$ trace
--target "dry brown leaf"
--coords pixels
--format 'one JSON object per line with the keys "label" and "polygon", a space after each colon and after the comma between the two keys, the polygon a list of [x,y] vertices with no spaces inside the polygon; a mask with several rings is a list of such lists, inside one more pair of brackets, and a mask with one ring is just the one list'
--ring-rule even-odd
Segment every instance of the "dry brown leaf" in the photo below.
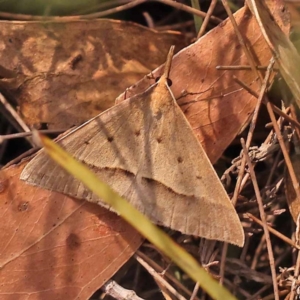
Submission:
{"label": "dry brown leaf", "polygon": [[300,73],[299,69],[300,63],[300,57],[297,50],[293,44],[289,39],[282,31],[278,25],[274,20],[265,4],[261,1],[253,0],[246,0],[259,25],[260,29],[263,34],[265,39],[269,46],[279,67],[280,72],[290,89],[299,108],[300,106]]}
{"label": "dry brown leaf", "polygon": [[8,93],[16,98],[20,106],[20,112],[27,124],[48,123],[49,128],[68,128],[73,125],[78,125],[101,112],[112,106],[117,95],[163,62],[171,45],[175,44],[178,50],[185,45],[183,35],[173,32],[159,32],[128,22],[103,19],[90,21],[38,22],[2,21],[0,38],[1,64],[6,68],[18,72],[18,78],[1,81],[3,85],[9,89]]}
{"label": "dry brown leaf", "polygon": [[0,298],[4,300],[13,299],[51,299],[60,300],[73,299],[87,299],[123,265],[140,245],[142,240],[140,235],[130,226],[118,216],[108,210],[84,201],[77,201],[55,192],[51,192],[27,185],[18,179],[24,165],[19,166],[13,166],[0,172],[0,200],[1,214],[0,233],[1,237],[0,246],[0,276],[1,280],[0,291]]}
{"label": "dry brown leaf", "polygon": [[[245,91],[241,89],[239,85],[233,81],[233,74],[257,92],[260,88],[252,71],[216,71],[216,65],[249,65],[242,48],[237,39],[230,21],[227,19],[195,43],[184,49],[174,57],[170,77],[173,83],[172,90],[178,102],[190,123],[195,133],[201,142],[212,162],[216,161],[234,138],[247,123],[252,113],[256,103],[256,99]],[[235,18],[241,32],[248,43],[253,54],[259,65],[267,65],[271,57],[271,53],[260,31],[256,21],[248,9],[244,7],[234,14]],[[281,10],[282,1],[268,0],[268,5],[275,19],[285,32],[289,32],[289,22],[286,11]],[[142,80],[126,91],[126,98],[139,93],[153,83],[154,79],[145,76]],[[153,72],[153,77],[159,76],[162,72],[162,66]],[[123,93],[117,98],[118,102],[123,101],[125,97]]]}

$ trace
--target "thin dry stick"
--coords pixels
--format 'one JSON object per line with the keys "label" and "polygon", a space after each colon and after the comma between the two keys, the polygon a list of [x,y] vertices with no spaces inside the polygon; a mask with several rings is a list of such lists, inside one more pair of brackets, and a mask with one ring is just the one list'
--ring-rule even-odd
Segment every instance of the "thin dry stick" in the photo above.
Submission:
{"label": "thin dry stick", "polygon": [[[244,40],[238,28],[237,24],[229,6],[227,0],[222,0],[223,5],[235,30],[235,34],[237,35],[239,42],[242,46],[251,68],[256,76],[261,80],[262,80],[262,76],[260,72],[259,73],[256,67],[255,61]],[[243,165],[245,165],[245,161],[243,157],[242,159],[242,163],[240,171],[237,179],[237,183],[235,188],[234,193],[232,200],[233,205],[235,205],[237,201],[237,198],[239,193],[244,171],[243,169]],[[225,259],[227,255],[228,245],[229,244],[225,243],[224,244],[222,252],[220,268],[220,283],[222,284],[225,272]],[[252,139],[248,138],[247,137],[247,142],[250,141],[249,146],[250,144]],[[255,107],[259,108],[259,104]],[[252,127],[254,123],[256,122],[252,122]],[[259,99],[258,102],[260,102]]]}
{"label": "thin dry stick", "polygon": [[300,192],[298,180],[295,174],[293,166],[287,150],[281,133],[278,125],[273,111],[270,102],[267,102],[267,109],[271,120],[273,125],[274,130],[277,136],[278,141],[282,151],[290,176],[297,198],[300,199]]}
{"label": "thin dry stick", "polygon": [[[162,267],[152,260],[146,255],[142,252],[138,250],[136,252],[138,255],[158,272],[163,272],[165,277],[166,277],[171,281],[179,288],[184,291],[187,295],[191,297],[192,295],[191,291],[187,288],[179,281],[175,278],[168,272],[164,272],[164,271],[165,271]],[[200,300],[197,296],[194,300]],[[156,251],[158,250],[154,247],[149,247],[155,249]],[[150,246],[152,246],[151,244]]]}
{"label": "thin dry stick", "polygon": [[274,257],[270,240],[270,234],[268,228],[265,214],[262,199],[261,197],[259,188],[254,170],[251,160],[248,154],[248,150],[246,145],[244,139],[241,139],[241,142],[249,170],[253,185],[259,209],[261,219],[263,224],[264,234],[265,234],[268,253],[272,277],[275,300],[279,300],[279,293],[277,281],[277,276],[274,261]]}
{"label": "thin dry stick", "polygon": [[[292,120],[297,120],[297,113],[294,105],[292,103],[290,106],[290,113]],[[299,140],[300,138],[300,128],[296,126],[295,127],[296,135]],[[292,124],[294,125],[293,122]]]}
{"label": "thin dry stick", "polygon": [[192,295],[190,299],[188,300],[195,300],[199,289],[199,283],[197,282],[194,287]]}
{"label": "thin dry stick", "polygon": [[[300,124],[296,119],[291,117],[285,113],[280,109],[278,107],[271,103],[271,106],[274,112],[278,115],[282,117],[291,123],[291,124],[300,129]],[[257,98],[259,97],[259,95],[249,87],[249,86],[239,79],[237,77],[233,76],[233,79],[246,90],[251,94]],[[268,101],[265,96],[263,99],[263,103],[266,105]]]}
{"label": "thin dry stick", "polygon": [[[246,144],[247,150],[251,144],[253,135],[257,120],[260,107],[265,94],[274,63],[275,63],[274,58],[271,58],[265,77],[263,81],[257,101],[257,102],[250,125],[249,131],[247,137]],[[244,171],[245,165],[246,163],[244,158],[242,158],[239,177],[240,180],[237,181],[236,185],[232,199],[233,204],[235,205],[237,200],[238,195],[240,191],[240,186]]]}
{"label": "thin dry stick", "polygon": [[271,184],[273,177],[273,176],[275,172],[278,167],[278,165],[281,159],[281,154],[279,150],[278,153],[277,153],[273,163],[267,180],[265,186],[267,187]]}
{"label": "thin dry stick", "polygon": [[[22,138],[34,135],[32,131],[28,131],[30,132],[26,132],[16,133],[10,134],[0,135],[0,145],[3,141],[7,140],[19,138]],[[46,129],[44,130],[38,130],[38,133],[45,134],[58,134],[62,133],[66,131],[66,128],[65,130],[61,130],[57,129],[58,130],[52,130]]]}
{"label": "thin dry stick", "polygon": [[233,26],[234,28],[235,33],[237,36],[240,44],[243,48],[245,54],[247,58],[252,70],[257,77],[262,81],[262,77],[261,73],[257,70],[255,61],[244,40],[240,32],[234,17],[232,13],[229,5],[227,0],[222,0],[223,5]]}
{"label": "thin dry stick", "polygon": [[[249,133],[248,133],[246,145],[248,149],[250,145],[252,140],[252,139],[258,116],[258,114],[261,104],[263,98],[267,87],[274,63],[274,59],[271,59],[261,87],[260,93],[257,102],[250,125]],[[246,162],[244,157],[243,155],[241,162],[240,170],[238,176],[237,181],[232,199],[231,200],[234,206],[236,205],[237,199],[239,194],[242,181]],[[224,245],[222,251],[220,267],[220,283],[222,284],[225,272],[225,261],[227,254],[228,248],[228,244],[224,243]]]}
{"label": "thin dry stick", "polygon": [[214,10],[217,3],[217,0],[212,0],[210,4],[208,11],[207,9],[207,14],[204,19],[200,29],[198,33],[197,38],[198,39],[204,34],[208,24],[212,15]]}
{"label": "thin dry stick", "polygon": [[[290,239],[273,228],[267,225],[268,227],[269,232],[270,232],[288,244],[293,247],[299,250],[300,250],[300,246],[298,246],[295,242]],[[246,213],[246,215],[254,221],[261,226],[263,226],[263,224],[261,220],[260,220],[250,213]]]}
{"label": "thin dry stick", "polygon": [[254,300],[261,299],[260,295],[271,287],[272,286],[268,284],[266,285],[265,285],[259,290],[249,298],[246,299],[248,300]]}
{"label": "thin dry stick", "polygon": [[[217,68],[215,69],[220,70],[235,70],[233,71],[240,70],[251,70],[251,66],[249,65],[234,65],[232,66],[220,65],[215,67]],[[262,70],[265,71],[267,70],[267,66],[256,66],[257,71],[258,70]],[[273,71],[278,71],[278,69],[277,68],[273,68]]]}
{"label": "thin dry stick", "polygon": [[101,289],[105,294],[109,295],[115,299],[120,300],[128,299],[135,300],[145,300],[142,298],[138,297],[134,291],[132,290],[128,290],[124,288],[118,284],[114,281],[112,280],[110,280],[104,284]]}
{"label": "thin dry stick", "polygon": [[138,255],[136,253],[134,256],[135,258],[155,279],[157,281],[163,286],[173,295],[178,299],[181,300],[185,300],[187,299],[180,294],[161,276],[145,261]]}
{"label": "thin dry stick", "polygon": [[[66,21],[70,21],[84,19],[94,19],[104,17],[108,15],[120,12],[134,7],[143,3],[153,1],[160,2],[173,7],[201,17],[205,17],[206,13],[193,8],[183,4],[175,2],[171,0],[135,0],[137,1],[132,1],[126,4],[104,11],[84,15],[62,16],[64,17],[50,16],[35,16],[23,14],[17,14],[2,12],[0,12],[0,17],[7,19],[28,20],[38,20],[43,21],[50,20],[53,22],[57,21],[59,22]],[[210,20],[216,24],[218,24],[224,20],[218,18],[214,16],[210,16]]]}
{"label": "thin dry stick", "polygon": [[261,252],[264,247],[265,241],[266,241],[265,236],[265,234],[263,234],[257,247],[256,248],[255,253],[254,253],[250,267],[251,269],[255,270],[257,265],[258,260],[260,256]]}
{"label": "thin dry stick", "polygon": [[0,101],[3,105],[5,108],[11,115],[16,121],[22,129],[26,132],[30,132],[30,130],[28,126],[25,123],[20,117],[15,110],[8,102],[2,94],[0,92]]}
{"label": "thin dry stick", "polygon": [[[294,275],[295,281],[297,277],[298,279],[300,268],[300,252],[298,251],[297,259],[294,272]],[[294,283],[291,287],[290,298],[288,299],[293,300],[295,299],[295,290]]]}
{"label": "thin dry stick", "polygon": [[[160,2],[173,7],[179,10],[182,10],[195,15],[206,18],[207,13],[200,11],[189,6],[185,5],[181,3],[176,2],[172,0],[156,0],[154,1]],[[214,16],[212,16],[211,15],[210,20],[217,24],[221,23],[223,20]]]}

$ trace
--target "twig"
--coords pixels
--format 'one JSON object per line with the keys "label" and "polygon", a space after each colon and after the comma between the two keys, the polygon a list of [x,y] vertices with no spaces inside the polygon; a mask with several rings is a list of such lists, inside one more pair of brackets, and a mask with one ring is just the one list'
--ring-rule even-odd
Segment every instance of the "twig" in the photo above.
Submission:
{"label": "twig", "polygon": [[288,299],[293,300],[295,299],[295,288],[294,284],[296,280],[295,279],[298,278],[300,269],[300,252],[298,251],[297,259],[294,272],[294,280],[292,285],[291,287],[290,298]]}
{"label": "twig", "polygon": [[[300,129],[300,124],[296,119],[291,117],[285,113],[276,106],[274,104],[270,103],[273,110],[276,114],[282,117],[298,128]],[[239,79],[237,77],[233,76],[233,79],[247,91],[258,99],[259,95],[249,87],[249,86]],[[268,101],[265,96],[263,99],[263,104],[266,105]]]}
{"label": "twig", "polygon": [[[123,5],[114,8],[99,12],[84,15],[62,16],[64,17],[54,16],[35,16],[23,14],[16,14],[12,13],[0,12],[0,17],[5,19],[24,20],[34,20],[58,22],[89,19],[94,19],[103,17],[129,9],[134,7],[143,3],[153,1],[160,2],[173,7],[201,17],[205,17],[206,13],[193,8],[183,4],[175,2],[171,0],[135,0]],[[218,18],[214,16],[210,16],[210,20],[216,24],[218,24],[224,20]]]}
{"label": "twig", "polygon": [[[288,244],[293,247],[299,250],[300,250],[300,246],[295,243],[295,242],[290,239],[273,228],[267,225],[268,227],[269,232],[270,232]],[[250,213],[246,213],[246,215],[258,224],[263,227],[263,224],[261,220],[260,220]]]}
{"label": "twig", "polygon": [[248,154],[248,150],[244,140],[242,137],[241,142],[246,160],[249,170],[253,185],[258,205],[261,219],[263,224],[264,233],[265,235],[270,265],[273,283],[273,285],[275,300],[279,300],[279,293],[277,281],[277,276],[274,262],[274,258],[270,237],[263,205],[262,199],[261,197],[259,188],[256,177],[251,160]]}
{"label": "twig", "polygon": [[124,288],[119,285],[114,281],[112,280],[110,280],[104,284],[101,289],[105,294],[109,295],[114,298],[118,300],[129,300],[127,299],[136,300],[145,300],[142,298],[138,297],[134,291],[132,290],[128,290]]}
{"label": "twig", "polygon": [[[261,87],[260,93],[258,99],[253,115],[250,125],[249,133],[248,134],[247,139],[246,146],[248,149],[250,145],[252,140],[253,134],[256,124],[258,116],[258,114],[261,104],[263,98],[266,90],[270,75],[271,75],[273,64],[274,66],[274,61],[275,60],[271,59]],[[245,157],[243,155],[241,162],[241,164],[233,196],[231,200],[233,205],[235,206],[237,201],[238,196],[240,192],[240,189],[243,178],[244,171],[246,163]],[[228,246],[225,242],[222,250],[222,254],[220,266],[220,281],[222,284],[224,276],[225,272],[225,259],[227,254]]]}
{"label": "twig", "polygon": [[201,27],[198,33],[197,38],[198,39],[204,34],[210,19],[212,15],[214,10],[217,3],[217,0],[212,0],[210,4],[208,11],[207,9],[207,14],[204,19],[202,23]]}
{"label": "twig", "polygon": [[[27,132],[25,132],[10,134],[0,135],[0,145],[3,141],[11,139],[22,138],[30,136],[34,135],[33,134],[33,132],[31,131]],[[58,130],[52,130],[46,129],[44,130],[38,130],[39,133],[44,134],[59,134],[64,132],[67,130],[62,130],[56,129]]]}
{"label": "twig", "polygon": [[[152,260],[146,255],[142,252],[138,250],[136,253],[145,261],[151,266],[158,272],[164,272],[164,276],[174,283],[179,288],[183,291],[190,297],[192,296],[192,294],[190,290],[184,285],[170,274],[169,272],[165,272],[165,270],[159,265],[154,261]],[[194,300],[201,300],[197,297],[195,297]],[[153,247],[153,250],[154,248],[157,252],[157,249]]]}
{"label": "twig", "polygon": [[235,34],[237,35],[239,42],[242,47],[250,65],[252,70],[257,77],[262,81],[262,76],[260,72],[256,69],[256,64],[252,54],[251,53],[246,45],[246,44],[240,32],[234,17],[228,4],[227,0],[222,0],[223,5],[233,26],[234,28]]}
{"label": "twig", "polygon": [[26,132],[29,132],[30,130],[28,126],[25,123],[20,117],[15,110],[5,98],[0,92],[0,101],[3,105],[5,108],[9,113],[16,121],[20,127],[20,128]]}
{"label": "twig", "polygon": [[[251,70],[251,66],[249,65],[234,65],[230,66],[224,65],[219,65],[215,67],[217,68],[215,69],[220,70],[230,70],[228,71],[234,70],[232,71],[241,70]],[[258,70],[262,70],[265,71],[267,70],[267,66],[256,66],[257,71]],[[273,68],[273,71],[278,71],[278,68]]]}
{"label": "twig", "polygon": [[[258,116],[258,113],[267,88],[268,83],[272,70],[273,66],[275,62],[273,58],[272,58],[269,63],[267,71],[261,87],[257,102],[250,125],[250,128],[247,136],[246,145],[247,149],[248,149],[251,143]],[[237,181],[232,200],[232,201],[235,206],[240,189],[240,183],[241,182]],[[241,166],[240,168],[240,172],[241,176],[239,178],[243,177],[244,170],[246,162],[244,158],[242,158]]]}
{"label": "twig", "polygon": [[136,253],[134,256],[136,259],[155,279],[157,281],[162,285],[173,295],[178,299],[181,300],[185,300],[187,299],[180,294],[160,275],[147,263],[138,255]]}

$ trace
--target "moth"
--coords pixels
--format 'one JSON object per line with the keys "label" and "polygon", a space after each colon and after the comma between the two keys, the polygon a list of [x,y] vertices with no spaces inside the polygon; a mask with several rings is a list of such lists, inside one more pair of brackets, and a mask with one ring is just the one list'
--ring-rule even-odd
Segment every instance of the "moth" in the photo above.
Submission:
{"label": "moth", "polygon": [[[244,244],[244,232],[237,214],[226,193],[206,154],[173,96],[167,83],[173,55],[174,47],[172,47],[168,56],[164,72],[159,81],[144,92],[128,99],[100,114],[74,130],[57,142],[57,143],[96,173],[98,177],[123,197],[142,213],[149,217],[154,223],[177,230],[183,233],[231,243],[240,246]],[[26,166],[21,175],[21,179],[30,184],[63,193],[76,198],[86,200],[109,208],[80,182],[65,171],[47,156],[42,149]]]}

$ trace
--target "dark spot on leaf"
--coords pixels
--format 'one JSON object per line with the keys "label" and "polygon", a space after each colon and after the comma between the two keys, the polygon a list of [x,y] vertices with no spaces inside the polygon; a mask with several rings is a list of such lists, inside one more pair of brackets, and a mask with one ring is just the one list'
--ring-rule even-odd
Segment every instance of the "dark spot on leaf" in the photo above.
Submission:
{"label": "dark spot on leaf", "polygon": [[200,176],[196,176],[197,179],[200,180],[203,178]]}
{"label": "dark spot on leaf", "polygon": [[84,141],[85,144],[88,145],[91,143],[88,141]]}
{"label": "dark spot on leaf", "polygon": [[162,137],[159,137],[156,139],[158,143],[161,143],[162,141]]}
{"label": "dark spot on leaf", "polygon": [[202,84],[205,80],[203,77],[201,80],[201,82]]}
{"label": "dark spot on leaf", "polygon": [[107,137],[108,142],[111,142],[115,139],[111,136]]}
{"label": "dark spot on leaf", "polygon": [[182,157],[178,157],[177,159],[178,163],[182,163],[183,162],[183,158]]}
{"label": "dark spot on leaf", "polygon": [[18,206],[18,210],[21,212],[28,210],[29,206],[29,202],[20,202]]}
{"label": "dark spot on leaf", "polygon": [[74,70],[78,64],[79,62],[83,60],[83,58],[81,54],[80,54],[76,56],[71,60],[70,65],[71,65],[71,69]]}
{"label": "dark spot on leaf", "polygon": [[79,236],[73,233],[71,233],[66,240],[67,247],[72,250],[78,249],[81,245],[81,242]]}
{"label": "dark spot on leaf", "polygon": [[135,132],[135,136],[139,136],[140,134],[140,130],[136,130]]}

